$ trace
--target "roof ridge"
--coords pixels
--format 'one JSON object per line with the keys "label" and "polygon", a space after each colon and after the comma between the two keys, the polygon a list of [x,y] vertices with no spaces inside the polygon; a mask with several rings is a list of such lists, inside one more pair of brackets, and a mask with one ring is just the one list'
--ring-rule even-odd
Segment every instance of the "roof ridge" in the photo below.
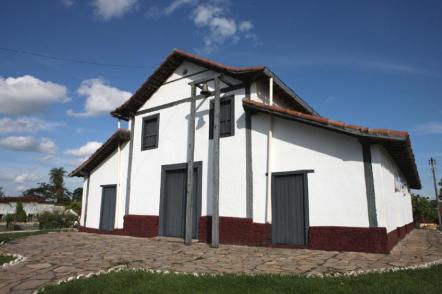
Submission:
{"label": "roof ridge", "polygon": [[199,55],[182,50],[183,49],[174,48],[171,54],[175,53],[179,54],[183,56],[201,61],[205,63],[207,63],[217,67],[220,67],[228,69],[232,71],[236,71],[240,72],[247,71],[254,71],[263,70],[267,67],[265,65],[249,66],[242,66],[242,67],[226,65],[207,58],[203,57]]}
{"label": "roof ridge", "polygon": [[270,74],[276,78],[275,89],[281,89],[287,96],[291,103],[295,103],[298,108],[307,112],[316,113],[311,106],[303,100],[289,87],[284,83],[269,69],[264,65],[244,67],[229,66],[183,50],[175,48],[160,64],[140,87],[133,93],[131,97],[118,107],[111,111],[112,116],[126,120],[130,119],[138,110],[155,92],[167,79],[174,70],[184,61],[189,61],[217,72],[225,73],[243,81],[252,81],[260,77],[264,77]]}

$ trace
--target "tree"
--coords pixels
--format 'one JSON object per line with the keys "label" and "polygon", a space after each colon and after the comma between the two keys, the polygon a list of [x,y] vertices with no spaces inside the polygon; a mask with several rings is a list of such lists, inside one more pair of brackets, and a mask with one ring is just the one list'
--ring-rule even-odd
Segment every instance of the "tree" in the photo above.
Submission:
{"label": "tree", "polygon": [[412,200],[413,216],[414,220],[418,222],[428,222],[437,223],[438,219],[436,208],[436,201],[432,201],[427,197],[421,197],[423,196],[413,194],[412,196]]}
{"label": "tree", "polygon": [[27,220],[27,215],[23,207],[23,204],[21,202],[17,202],[16,207],[15,218],[17,222],[26,222]]}
{"label": "tree", "polygon": [[49,173],[50,183],[38,183],[38,187],[25,190],[23,193],[24,196],[28,195],[32,195],[37,196],[50,200],[55,201],[60,204],[66,204],[70,202],[70,198],[72,197],[72,193],[65,187],[64,178],[66,172],[63,167],[58,168],[52,168]]}
{"label": "tree", "polygon": [[441,188],[440,187],[439,196],[439,200],[442,201],[442,180],[441,178],[438,184]]}
{"label": "tree", "polygon": [[72,196],[72,200],[75,201],[81,201],[82,199],[83,189],[84,188],[81,187],[77,188],[73,191]]}
{"label": "tree", "polygon": [[54,198],[52,194],[52,187],[50,184],[46,183],[38,183],[39,186],[36,188],[31,188],[24,191],[22,192],[23,196],[31,195],[36,196],[38,196],[46,199],[47,200],[53,200]]}
{"label": "tree", "polygon": [[49,173],[50,178],[50,182],[52,186],[52,191],[57,201],[57,203],[63,203],[67,201],[65,200],[69,200],[70,192],[65,188],[64,181],[64,177],[66,174],[66,172],[63,167],[59,167],[61,168],[52,168]]}
{"label": "tree", "polygon": [[0,197],[4,197],[5,195],[4,191],[2,186],[0,186]]}

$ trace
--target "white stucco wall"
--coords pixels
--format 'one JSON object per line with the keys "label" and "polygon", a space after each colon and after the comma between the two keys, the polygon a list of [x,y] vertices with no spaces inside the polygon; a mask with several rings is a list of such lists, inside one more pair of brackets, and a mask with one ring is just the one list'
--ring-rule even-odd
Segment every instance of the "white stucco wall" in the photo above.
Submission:
{"label": "white stucco wall", "polygon": [[[215,72],[210,70],[204,71],[206,69],[198,65],[186,61],[183,62],[167,80],[148,100],[139,110],[140,111],[150,108],[163,105],[168,103],[191,97],[191,89],[190,82],[200,80],[206,77],[214,76]],[[183,70],[187,70],[186,76],[196,74],[190,77],[183,78]],[[209,82],[209,88],[213,91],[213,82]],[[225,76],[225,78],[235,83],[235,80],[229,77]],[[197,93],[199,95],[199,88]],[[202,71],[205,72],[198,73]]]}
{"label": "white stucco wall", "polygon": [[401,173],[393,160],[386,150],[381,145],[375,145],[371,147],[372,153],[372,163],[375,186],[376,204],[377,209],[378,225],[381,227],[386,227],[388,232],[412,222],[413,220],[412,212],[411,195],[406,186],[405,186],[397,191],[395,188],[395,177],[399,176],[402,183],[406,183]]}
{"label": "white stucco wall", "polygon": [[[190,110],[190,103],[183,103],[158,111],[136,116],[134,138],[134,148],[132,164],[130,214],[153,215],[159,215],[161,172],[161,165],[185,163],[187,159],[187,137],[188,117]],[[246,217],[245,171],[245,122],[242,101],[244,97],[244,88],[221,96],[235,93],[235,136],[220,138],[220,216]],[[209,138],[209,108],[211,98],[203,100],[197,100],[196,105],[195,161],[202,161],[202,215],[211,214],[211,180],[210,176],[212,142]],[[181,99],[190,97],[191,91],[189,82],[213,75],[212,70],[198,75],[185,78],[163,85],[145,104],[141,109],[146,109]],[[141,135],[143,118],[160,112],[159,137],[158,148],[141,151]],[[180,78],[184,68],[188,69],[187,75],[203,70],[201,67],[184,62],[176,71],[171,80]],[[213,84],[209,84],[209,88],[213,89]]]}
{"label": "white stucco wall", "polygon": [[[115,228],[123,228],[123,221],[125,210],[125,204],[127,169],[129,148],[129,143],[126,143],[121,146],[121,159],[119,164],[118,150],[115,150],[111,155],[92,171],[89,180],[90,180],[88,200],[86,223],[85,225],[90,228],[99,228],[101,207],[102,185],[117,185],[119,177],[117,171],[120,170],[120,184],[117,188],[117,194],[115,220]],[[83,187],[85,191],[87,190],[87,182],[85,181]],[[84,211],[82,211],[82,218],[84,223]],[[85,192],[84,191],[83,197],[85,197]]]}
{"label": "white stucco wall", "polygon": [[[47,203],[27,202],[23,202],[25,203],[22,203],[24,211],[25,211],[27,215],[31,214],[35,216],[36,215],[45,211],[49,211],[50,212],[57,210],[64,210],[64,206],[57,206],[53,204]],[[16,211],[16,202],[12,202],[8,203],[0,203],[0,215],[14,214]]]}
{"label": "white stucco wall", "polygon": [[[308,174],[309,206],[310,226],[337,226],[368,227],[368,216],[364,172],[362,158],[362,149],[360,143],[355,138],[319,128],[310,126],[296,122],[273,117],[273,161],[272,168],[273,172],[277,172],[313,169],[314,173]],[[252,126],[253,165],[254,187],[254,222],[265,222],[266,188],[266,145],[267,131],[269,127],[269,116],[264,114],[253,115]]]}

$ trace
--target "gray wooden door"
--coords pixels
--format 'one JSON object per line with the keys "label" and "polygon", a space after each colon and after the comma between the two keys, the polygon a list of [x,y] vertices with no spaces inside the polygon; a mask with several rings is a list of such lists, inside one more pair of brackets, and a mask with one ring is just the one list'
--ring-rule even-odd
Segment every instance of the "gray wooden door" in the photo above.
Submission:
{"label": "gray wooden door", "polygon": [[307,240],[307,233],[308,201],[306,195],[306,180],[307,178],[305,174],[299,174],[281,173],[281,175],[273,175],[272,182],[272,242],[276,244],[305,245]]}
{"label": "gray wooden door", "polygon": [[101,203],[100,222],[100,230],[111,231],[114,229],[115,216],[116,198],[116,186],[102,186],[102,199]]}
{"label": "gray wooden door", "polygon": [[[161,229],[160,235],[174,237],[185,237],[185,231],[186,201],[187,170],[183,164],[184,168],[166,170],[163,175],[162,208],[160,215]],[[192,237],[197,239],[198,225],[198,221],[200,213],[200,202],[197,196],[199,193],[198,189],[200,188],[198,184],[199,175],[196,167],[194,173],[193,216]]]}

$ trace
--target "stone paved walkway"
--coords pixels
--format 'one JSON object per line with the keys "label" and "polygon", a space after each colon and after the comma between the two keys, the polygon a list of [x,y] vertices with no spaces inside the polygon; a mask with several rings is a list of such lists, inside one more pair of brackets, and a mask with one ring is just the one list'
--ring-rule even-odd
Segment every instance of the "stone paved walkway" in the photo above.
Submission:
{"label": "stone paved walkway", "polygon": [[223,245],[218,249],[212,249],[206,244],[197,243],[190,247],[186,247],[182,243],[151,239],[70,232],[52,233],[17,239],[0,246],[0,253],[18,253],[28,258],[22,263],[0,270],[0,293],[28,293],[44,285],[70,276],[92,272],[124,264],[130,267],[141,267],[154,269],[189,272],[228,273],[294,273],[303,274],[313,273],[340,272],[399,266],[409,266],[442,259],[442,234],[436,231],[424,230],[414,230],[394,248],[391,254],[376,254],[324,251],[300,249],[280,249]]}

